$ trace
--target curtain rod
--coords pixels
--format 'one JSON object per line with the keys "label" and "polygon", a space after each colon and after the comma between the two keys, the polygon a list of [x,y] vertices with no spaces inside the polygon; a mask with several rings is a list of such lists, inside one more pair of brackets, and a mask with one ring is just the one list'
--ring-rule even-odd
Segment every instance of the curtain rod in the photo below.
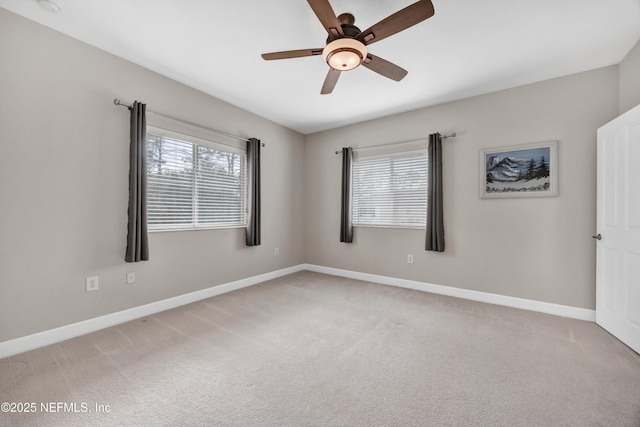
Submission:
{"label": "curtain rod", "polygon": [[[149,110],[146,111],[150,113],[155,115],[173,120],[179,121],[193,126],[199,127],[218,134],[232,138],[242,141],[246,142],[250,141],[248,139],[231,134],[203,126],[185,121],[184,120],[165,115]],[[121,106],[131,109],[133,106],[122,102],[117,98],[113,100],[114,105]],[[265,143],[261,143],[261,147],[265,147]]]}
{"label": "curtain rod", "polygon": [[[404,144],[408,144],[417,142],[422,140],[415,140],[411,141],[407,141],[387,144],[383,144],[358,148],[354,148],[353,151],[357,151],[376,148],[385,147]],[[454,131],[453,133],[449,135],[445,135],[441,136],[441,139],[444,139],[456,137],[456,133]],[[342,152],[341,150],[337,150],[336,149],[335,154],[341,154]]]}

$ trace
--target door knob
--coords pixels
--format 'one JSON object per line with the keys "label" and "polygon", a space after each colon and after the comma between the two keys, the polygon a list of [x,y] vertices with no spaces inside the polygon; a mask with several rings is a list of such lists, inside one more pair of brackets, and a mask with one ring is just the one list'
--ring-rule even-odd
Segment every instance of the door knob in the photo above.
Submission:
{"label": "door knob", "polygon": [[601,234],[596,234],[598,235],[594,235],[591,237],[597,240],[602,240],[602,238]]}

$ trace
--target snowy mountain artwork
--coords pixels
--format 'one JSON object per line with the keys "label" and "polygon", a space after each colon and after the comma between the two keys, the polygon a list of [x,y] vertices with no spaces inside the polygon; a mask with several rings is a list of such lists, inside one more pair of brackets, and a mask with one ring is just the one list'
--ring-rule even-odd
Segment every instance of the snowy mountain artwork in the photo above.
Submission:
{"label": "snowy mountain artwork", "polygon": [[527,144],[518,146],[504,147],[497,149],[481,150],[481,197],[485,198],[508,197],[547,197],[557,195],[557,173],[555,164],[557,151],[557,141],[548,141],[543,143]]}

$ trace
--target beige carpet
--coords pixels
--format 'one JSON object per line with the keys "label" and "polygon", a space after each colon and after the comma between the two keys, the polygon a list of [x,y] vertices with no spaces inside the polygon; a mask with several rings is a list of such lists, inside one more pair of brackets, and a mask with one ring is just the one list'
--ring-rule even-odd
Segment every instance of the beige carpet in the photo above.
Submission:
{"label": "beige carpet", "polygon": [[[30,352],[0,360],[0,402],[36,403],[36,413],[0,413],[0,426],[462,426],[640,426],[640,357],[595,324],[308,272],[296,274]],[[57,411],[46,413],[41,405]]]}

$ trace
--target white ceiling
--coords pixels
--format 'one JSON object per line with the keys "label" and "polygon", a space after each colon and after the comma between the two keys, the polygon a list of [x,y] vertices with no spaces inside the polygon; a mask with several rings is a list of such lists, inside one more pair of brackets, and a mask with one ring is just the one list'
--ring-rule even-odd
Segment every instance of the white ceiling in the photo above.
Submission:
{"label": "white ceiling", "polygon": [[[320,56],[265,62],[259,54],[275,51],[325,47],[326,32],[305,0],[54,0],[62,9],[61,14],[52,14],[39,7],[36,0],[0,0],[0,6],[35,21],[305,134],[458,99],[619,63],[640,38],[640,0],[433,0],[435,15],[426,21],[370,46],[369,51],[408,70],[409,74],[400,83],[389,80],[363,67],[342,74],[332,95],[319,95],[328,68]],[[361,31],[415,1],[411,0],[329,0],[336,14],[348,11],[354,15]]]}

